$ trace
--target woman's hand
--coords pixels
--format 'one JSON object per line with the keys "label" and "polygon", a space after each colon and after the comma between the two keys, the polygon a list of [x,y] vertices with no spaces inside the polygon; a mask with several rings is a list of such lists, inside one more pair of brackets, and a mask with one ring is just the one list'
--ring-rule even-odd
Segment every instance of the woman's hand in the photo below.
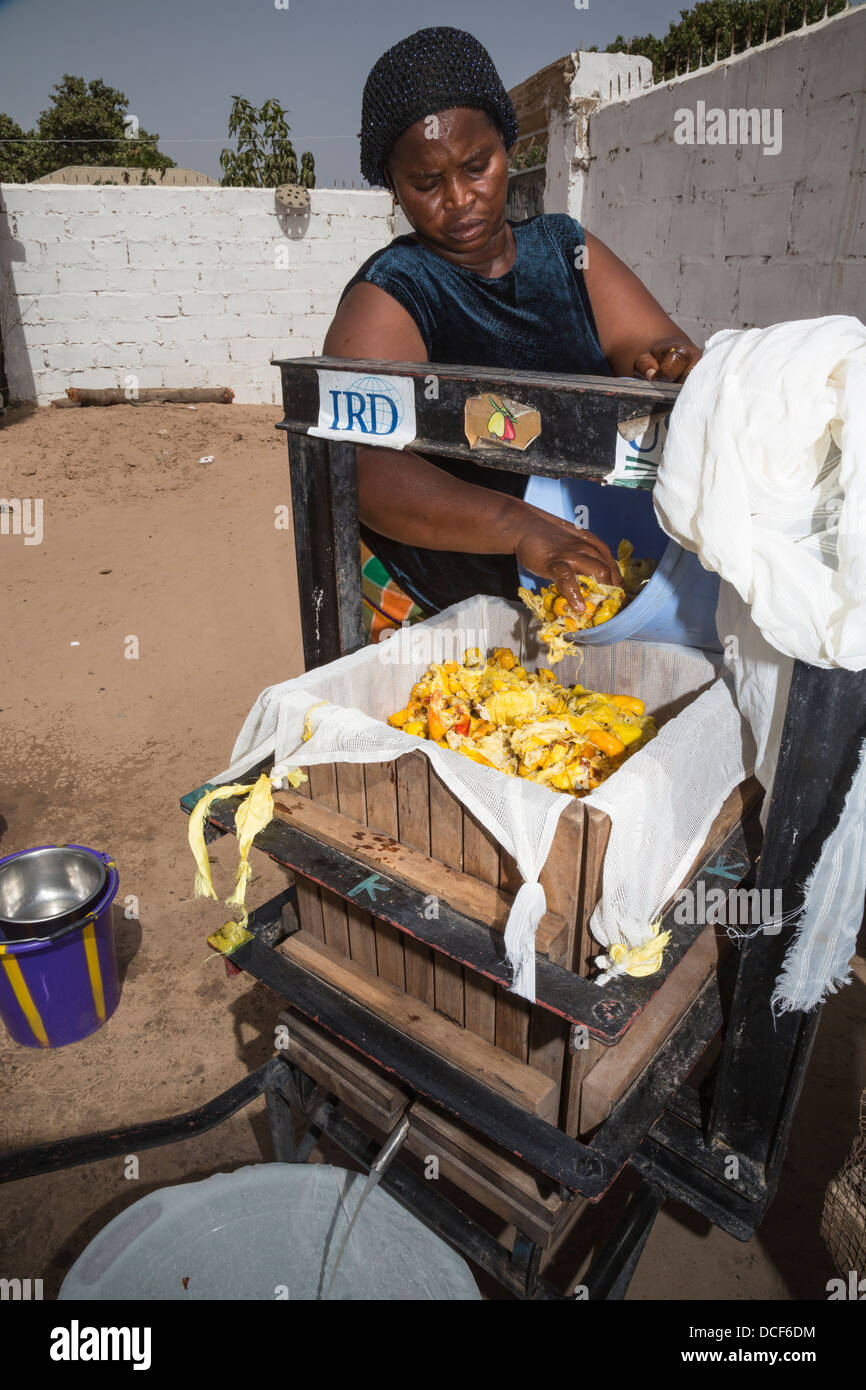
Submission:
{"label": "woman's hand", "polygon": [[701,350],[689,340],[673,337],[661,339],[653,344],[648,350],[637,357],[634,363],[634,371],[645,379],[669,382],[681,382],[685,380],[696,363],[702,356]]}
{"label": "woman's hand", "polygon": [[575,612],[582,613],[585,607],[577,581],[578,574],[590,575],[601,583],[622,586],[622,576],[614,557],[604,542],[592,534],[526,503],[521,503],[520,531],[514,547],[514,554],[522,567],[553,582]]}

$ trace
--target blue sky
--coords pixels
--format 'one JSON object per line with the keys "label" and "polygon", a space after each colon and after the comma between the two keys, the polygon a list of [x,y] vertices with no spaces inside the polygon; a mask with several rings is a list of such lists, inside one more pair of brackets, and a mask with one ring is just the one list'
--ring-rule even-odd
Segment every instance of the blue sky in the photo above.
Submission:
{"label": "blue sky", "polygon": [[319,185],[362,184],[358,161],[361,93],[369,69],[387,47],[416,29],[442,23],[468,29],[488,47],[507,88],[582,44],[603,47],[619,34],[664,34],[688,0],[590,0],[588,9],[575,9],[574,0],[357,0],[288,0],[289,9],[277,9],[273,0],[31,0],[0,0],[0,109],[30,129],[64,71],[122,89],[143,126],[160,134],[160,147],[179,163],[219,178],[219,151],[227,141],[227,122],[233,93],[258,103],[275,96],[287,107],[295,149],[313,151]]}

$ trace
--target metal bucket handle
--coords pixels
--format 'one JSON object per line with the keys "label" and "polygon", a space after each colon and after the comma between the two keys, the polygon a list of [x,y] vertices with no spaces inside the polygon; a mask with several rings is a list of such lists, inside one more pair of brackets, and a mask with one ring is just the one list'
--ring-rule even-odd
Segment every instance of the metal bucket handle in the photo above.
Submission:
{"label": "metal bucket handle", "polygon": [[35,847],[39,849],[50,848],[65,848],[80,849],[100,859],[108,870],[108,874],[104,891],[94,909],[67,925],[48,935],[29,938],[20,938],[13,941],[7,940],[0,928],[0,954],[14,955],[23,947],[51,945],[73,931],[84,929],[88,923],[95,922],[107,899],[111,901],[116,894],[119,877],[116,867],[116,863],[107,853],[95,850],[90,847],[66,842],[58,844]]}

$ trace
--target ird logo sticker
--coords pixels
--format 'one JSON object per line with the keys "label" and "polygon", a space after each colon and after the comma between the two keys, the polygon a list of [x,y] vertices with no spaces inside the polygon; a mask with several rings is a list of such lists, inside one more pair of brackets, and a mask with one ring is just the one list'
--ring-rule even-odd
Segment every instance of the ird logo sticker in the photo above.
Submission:
{"label": "ird logo sticker", "polygon": [[633,420],[620,422],[617,427],[614,468],[603,479],[603,483],[635,488],[652,488],[662,459],[671,414],[670,410]]}
{"label": "ird logo sticker", "polygon": [[327,438],[338,439],[350,436],[370,442],[374,439],[391,447],[401,447],[415,438],[414,381],[410,378],[380,375],[354,376],[344,372],[319,370],[319,410],[318,425],[309,429],[308,433]]}

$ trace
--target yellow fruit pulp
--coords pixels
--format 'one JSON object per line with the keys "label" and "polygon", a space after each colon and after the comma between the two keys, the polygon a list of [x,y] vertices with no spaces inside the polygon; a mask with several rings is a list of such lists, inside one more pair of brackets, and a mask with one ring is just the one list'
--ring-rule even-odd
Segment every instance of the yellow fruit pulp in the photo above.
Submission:
{"label": "yellow fruit pulp", "polygon": [[562,686],[548,667],[529,674],[508,648],[495,648],[485,660],[476,648],[466,652],[463,663],[433,663],[413,688],[406,706],[389,717],[389,723],[411,735],[430,739],[481,764],[580,796],[598,786],[631,754],[655,735],[655,726],[638,697],[595,693],[580,685]]}

